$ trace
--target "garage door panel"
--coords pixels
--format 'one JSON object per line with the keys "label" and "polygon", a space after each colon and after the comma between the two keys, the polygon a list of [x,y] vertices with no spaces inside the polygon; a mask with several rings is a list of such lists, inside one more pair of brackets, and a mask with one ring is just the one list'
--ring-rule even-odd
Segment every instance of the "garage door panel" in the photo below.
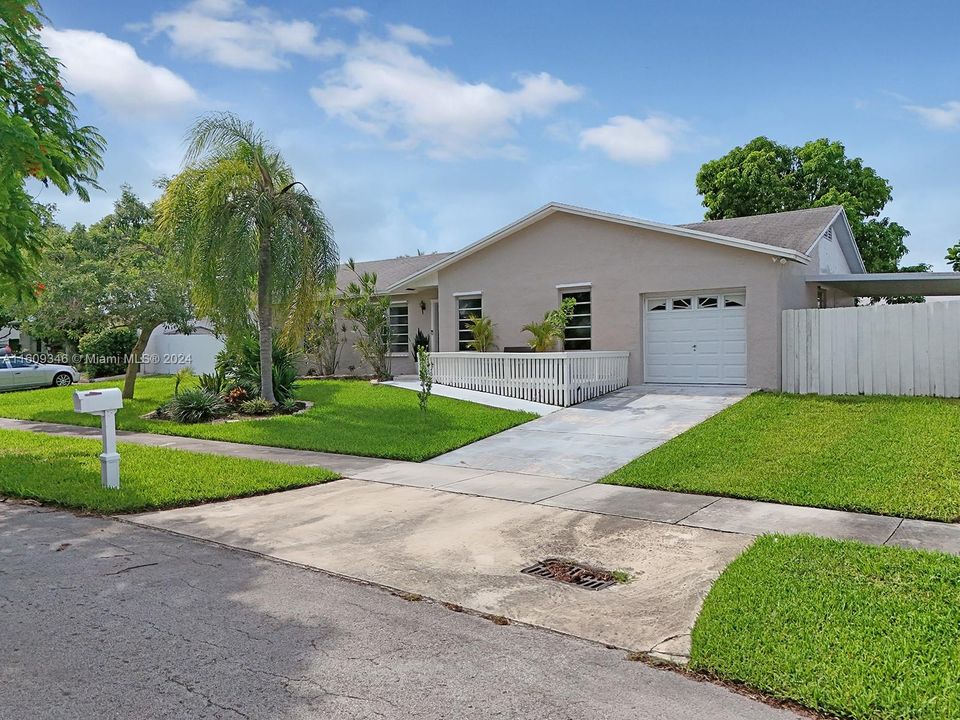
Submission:
{"label": "garage door panel", "polygon": [[[674,299],[715,295],[690,293],[666,299],[666,310],[648,310],[653,305],[662,306],[662,300],[647,302],[644,313],[645,341],[644,345],[645,380],[651,382],[722,384],[744,384],[746,365],[746,307],[721,304],[715,307],[700,303],[691,308],[683,308],[683,302],[673,303]],[[746,297],[741,290],[740,297]]]}

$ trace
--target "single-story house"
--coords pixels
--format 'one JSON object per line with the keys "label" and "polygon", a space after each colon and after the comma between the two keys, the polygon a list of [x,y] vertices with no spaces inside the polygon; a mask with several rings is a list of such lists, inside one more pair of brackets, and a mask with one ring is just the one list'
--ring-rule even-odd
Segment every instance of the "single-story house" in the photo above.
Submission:
{"label": "single-story house", "polygon": [[[842,206],[836,206],[678,225],[669,225],[552,202],[456,252],[428,254],[356,263],[356,273],[376,272],[378,291],[390,298],[390,321],[393,332],[392,373],[399,376],[417,372],[412,348],[418,332],[428,338],[437,382],[569,405],[626,384],[655,383],[740,385],[781,390],[785,363],[783,321],[785,310],[840,308],[856,305],[856,297],[904,295],[960,295],[960,273],[867,273]],[[567,328],[562,353],[513,354],[528,344],[523,325],[540,320],[568,296],[575,301],[574,315]],[[468,347],[471,337],[466,320],[480,314],[492,320],[498,353],[471,353]],[[354,334],[348,331],[338,368],[340,374],[366,375],[371,372],[353,348]],[[338,272],[337,287],[342,290],[357,276],[344,265]],[[316,365],[308,358],[302,370],[310,371]],[[187,336],[185,343],[196,343],[200,338]]]}
{"label": "single-story house", "polygon": [[[844,211],[838,206],[672,226],[553,202],[458,251],[356,264],[358,272],[377,272],[379,289],[391,297],[391,319],[395,340],[394,374],[415,372],[410,346],[418,330],[430,338],[431,350],[445,352],[465,351],[470,337],[463,320],[476,313],[492,318],[498,349],[525,346],[528,335],[520,329],[571,296],[576,301],[575,314],[567,330],[564,349],[572,351],[629,351],[628,382],[730,384],[766,388],[780,388],[781,310],[854,305],[855,295],[810,277],[863,275],[865,270]],[[349,347],[340,365],[360,367],[360,361]],[[350,281],[350,272],[342,269],[338,286]]]}

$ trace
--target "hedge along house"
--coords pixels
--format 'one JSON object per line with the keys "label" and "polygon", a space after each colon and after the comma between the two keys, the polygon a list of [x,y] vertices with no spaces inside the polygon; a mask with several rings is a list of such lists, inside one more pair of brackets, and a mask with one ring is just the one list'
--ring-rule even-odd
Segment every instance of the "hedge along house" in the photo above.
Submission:
{"label": "hedge along house", "polygon": [[[854,295],[807,280],[811,276],[847,276],[865,273],[843,209],[838,206],[673,226],[570,206],[551,203],[457,252],[389,261],[380,267],[395,276],[400,269],[392,263],[421,266],[391,282],[379,279],[384,293],[391,295],[398,318],[406,318],[406,335],[411,341],[418,328],[430,337],[437,358],[466,351],[469,338],[463,319],[477,313],[492,319],[498,349],[524,347],[529,336],[521,327],[538,320],[567,296],[577,303],[564,345],[568,355],[603,352],[627,353],[623,383],[729,384],[772,389],[780,387],[781,314],[784,309],[854,305]],[[396,374],[413,370],[412,360],[395,365]]]}

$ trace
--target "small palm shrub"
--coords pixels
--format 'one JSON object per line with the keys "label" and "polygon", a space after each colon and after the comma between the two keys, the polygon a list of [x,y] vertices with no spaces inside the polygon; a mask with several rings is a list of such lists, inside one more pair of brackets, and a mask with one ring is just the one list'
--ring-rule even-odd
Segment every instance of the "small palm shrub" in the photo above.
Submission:
{"label": "small palm shrub", "polygon": [[271,413],[274,409],[274,405],[265,399],[260,397],[256,397],[242,402],[239,407],[241,413],[248,415],[265,415]]}
{"label": "small palm shrub", "polygon": [[229,412],[228,407],[220,396],[199,388],[191,388],[182,391],[168,403],[167,408],[170,415],[173,419],[181,423],[193,423],[206,422],[221,417]]}
{"label": "small palm shrub", "polygon": [[191,367],[181,367],[176,373],[174,377],[174,396],[178,395],[182,384],[194,377],[194,373]]}
{"label": "small palm shrub", "polygon": [[566,326],[573,314],[576,303],[574,299],[568,297],[561,302],[559,307],[546,312],[542,321],[525,325],[522,330],[533,335],[528,341],[529,346],[537,352],[547,352],[553,350],[558,342],[563,342]]}
{"label": "small palm shrub", "polygon": [[198,376],[198,383],[199,387],[211,393],[219,395],[223,393],[226,383],[225,375],[221,372],[216,371],[213,373],[203,373]]}
{"label": "small palm shrub", "polygon": [[467,323],[468,330],[471,332],[472,339],[468,344],[469,349],[478,352],[487,352],[493,350],[494,346],[493,340],[494,338],[493,323],[489,317],[472,315],[468,318]]}

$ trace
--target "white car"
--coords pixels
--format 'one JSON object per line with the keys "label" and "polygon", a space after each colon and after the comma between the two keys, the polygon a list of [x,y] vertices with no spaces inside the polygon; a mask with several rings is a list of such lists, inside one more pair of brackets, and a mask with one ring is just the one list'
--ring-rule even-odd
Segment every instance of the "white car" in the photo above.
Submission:
{"label": "white car", "polygon": [[0,357],[0,391],[4,391],[47,386],[66,387],[80,381],[80,372],[71,366],[52,364],[41,364],[26,358],[14,356]]}

